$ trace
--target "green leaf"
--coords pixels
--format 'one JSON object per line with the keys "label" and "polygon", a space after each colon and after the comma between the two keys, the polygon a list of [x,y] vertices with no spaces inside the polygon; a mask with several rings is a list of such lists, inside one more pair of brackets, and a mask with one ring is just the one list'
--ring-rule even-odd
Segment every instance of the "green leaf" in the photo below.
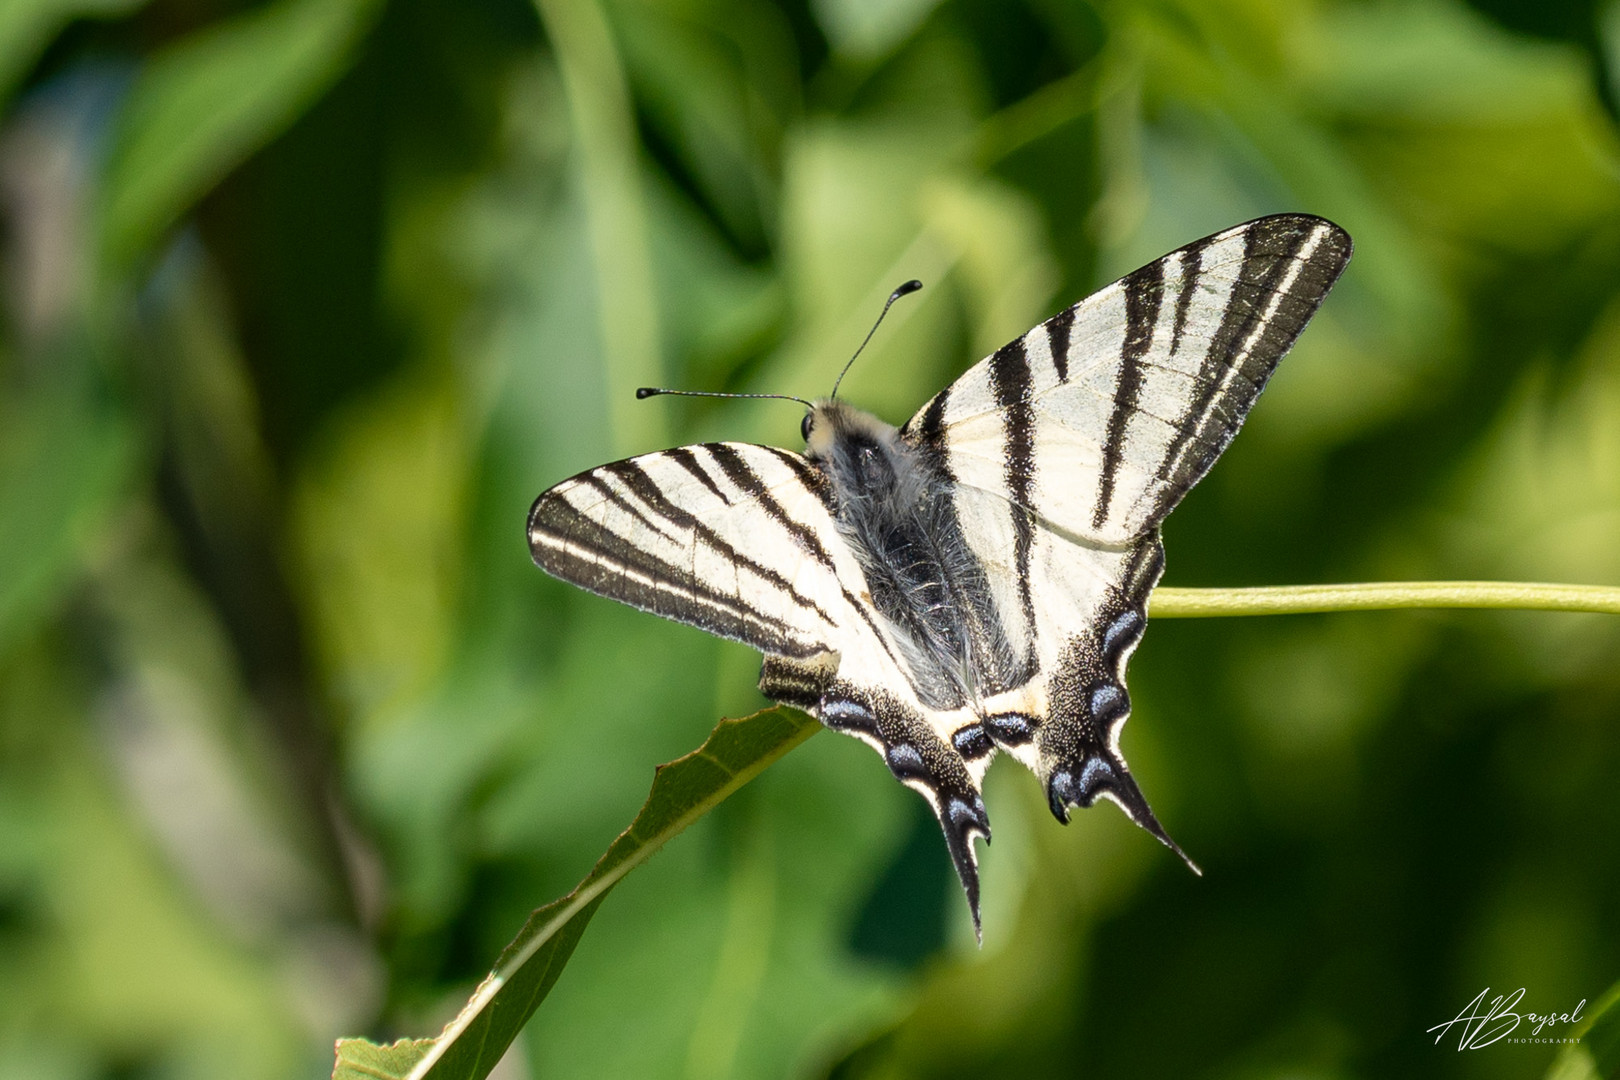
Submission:
{"label": "green leaf", "polygon": [[[358,1040],[341,1042],[334,1077],[362,1075],[430,1080],[476,1080],[488,1074],[553,986],[602,900],[620,880],[676,836],[820,728],[816,722],[801,714],[781,708],[765,710],[747,718],[722,720],[699,749],[659,768],[645,805],[627,830],[609,848],[589,875],[569,894],[534,912],[457,1018],[434,1040],[426,1054],[414,1059],[407,1052],[385,1059],[383,1048]],[[361,1060],[379,1071],[345,1074],[345,1066]]]}
{"label": "green leaf", "polygon": [[283,0],[199,31],[154,57],[139,75],[117,120],[114,147],[105,172],[100,235],[103,253],[112,268],[121,268],[141,256],[182,213],[237,165],[287,127],[342,74],[378,7],[378,0]]}
{"label": "green leaf", "polygon": [[1615,983],[1595,1005],[1585,1024],[1574,1029],[1574,1036],[1581,1041],[1566,1046],[1559,1054],[1545,1075],[1547,1080],[1611,1080],[1620,1075],[1620,983]]}
{"label": "green leaf", "polygon": [[873,60],[895,49],[938,7],[938,0],[820,0],[811,5],[821,27],[839,52],[864,60]]}

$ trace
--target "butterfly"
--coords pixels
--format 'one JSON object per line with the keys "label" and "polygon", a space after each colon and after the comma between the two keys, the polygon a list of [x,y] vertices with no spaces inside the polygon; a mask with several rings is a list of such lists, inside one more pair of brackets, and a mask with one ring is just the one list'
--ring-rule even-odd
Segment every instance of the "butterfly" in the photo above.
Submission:
{"label": "butterfly", "polygon": [[694,444],[606,464],[559,483],[537,497],[527,521],[535,564],[551,575],[606,597],[752,646],[764,654],[759,690],[873,746],[897,780],[924,796],[938,820],[977,928],[980,922],[976,837],[991,838],[981,782],[993,755],[1006,752],[1036,774],[1056,819],[1106,798],[1197,870],[1157,820],[1120,752],[1119,738],[1130,711],[1125,668],[1145,629],[1148,597],[1165,567],[1160,524],[1230,443],[1267,381],[1346,266],[1353,245],[1343,229],[1319,217],[1283,213],[1236,226],[1175,250],[1068,308],[973,366],[898,428],[835,397],[806,403],[803,453],[734,441]]}

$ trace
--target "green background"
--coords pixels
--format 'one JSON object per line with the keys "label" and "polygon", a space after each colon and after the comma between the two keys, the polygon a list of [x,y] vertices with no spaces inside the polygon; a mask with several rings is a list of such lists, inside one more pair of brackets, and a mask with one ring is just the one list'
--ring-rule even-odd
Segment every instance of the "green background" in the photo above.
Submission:
{"label": "green background", "polygon": [[[896,422],[970,362],[1101,284],[1182,243],[1265,212],[1309,210],[1349,229],[1357,257],[1223,461],[1167,525],[1168,585],[1227,585],[1433,578],[1620,582],[1620,4],[1195,0],[535,0],[4,0],[0,29],[0,1077],[60,1079],[323,1076],[337,1035],[426,1036],[450,1018],[531,909],[570,889],[636,812],[656,765],[695,747],[717,718],[758,708],[753,653],[552,583],[531,565],[520,526],[534,494],[582,467],[701,436],[797,444],[798,410],[776,403],[632,400],[637,384],[823,394],[891,287],[921,277],[846,381],[844,396]],[[1542,1075],[1557,1047],[1501,1044],[1465,1053],[1429,1034],[1487,986],[1541,1012],[1596,1000],[1620,973],[1620,619],[1562,614],[1405,612],[1154,623],[1135,659],[1125,751],[1164,824],[1206,871],[1199,880],[1108,805],[1057,827],[1031,778],[1005,761],[990,774],[982,951],[926,809],[854,740],[819,735],[681,837],[611,896],[498,1077],[1517,1077]]]}

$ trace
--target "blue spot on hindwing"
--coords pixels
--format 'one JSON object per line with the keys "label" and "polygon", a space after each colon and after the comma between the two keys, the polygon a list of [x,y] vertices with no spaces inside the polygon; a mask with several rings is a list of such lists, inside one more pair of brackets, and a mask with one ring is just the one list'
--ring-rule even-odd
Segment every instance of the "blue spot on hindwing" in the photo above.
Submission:
{"label": "blue spot on hindwing", "polygon": [[923,759],[917,748],[908,743],[898,743],[888,748],[885,758],[892,773],[898,778],[913,778],[927,775]]}
{"label": "blue spot on hindwing", "polygon": [[959,729],[952,737],[952,746],[964,759],[973,760],[990,753],[994,746],[984,727],[979,724],[972,724]]}
{"label": "blue spot on hindwing", "polygon": [[1111,787],[1115,780],[1115,774],[1111,765],[1101,757],[1093,756],[1087,760],[1078,783],[1078,803],[1088,807],[1094,803],[1104,787]]}
{"label": "blue spot on hindwing", "polygon": [[1117,663],[1119,655],[1123,650],[1139,641],[1145,628],[1145,621],[1140,612],[1133,609],[1123,612],[1109,624],[1104,633],[1101,651],[1110,663]]}
{"label": "blue spot on hindwing", "polygon": [[1122,688],[1110,683],[1105,683],[1094,688],[1091,693],[1089,703],[1092,716],[1099,722],[1106,726],[1123,714],[1128,710],[1128,700]]}
{"label": "blue spot on hindwing", "polygon": [[1030,718],[1022,714],[1010,713],[989,717],[984,722],[985,727],[996,742],[1005,746],[1018,746],[1029,742],[1034,737],[1034,727]]}

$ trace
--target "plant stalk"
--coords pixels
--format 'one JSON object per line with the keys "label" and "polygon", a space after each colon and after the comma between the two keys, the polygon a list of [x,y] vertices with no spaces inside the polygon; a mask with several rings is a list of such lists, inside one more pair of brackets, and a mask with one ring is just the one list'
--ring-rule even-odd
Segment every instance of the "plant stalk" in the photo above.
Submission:
{"label": "plant stalk", "polygon": [[1585,585],[1481,581],[1436,581],[1228,588],[1158,588],[1152,595],[1148,612],[1152,618],[1188,618],[1264,615],[1414,608],[1475,608],[1570,611],[1620,614],[1620,587]]}

